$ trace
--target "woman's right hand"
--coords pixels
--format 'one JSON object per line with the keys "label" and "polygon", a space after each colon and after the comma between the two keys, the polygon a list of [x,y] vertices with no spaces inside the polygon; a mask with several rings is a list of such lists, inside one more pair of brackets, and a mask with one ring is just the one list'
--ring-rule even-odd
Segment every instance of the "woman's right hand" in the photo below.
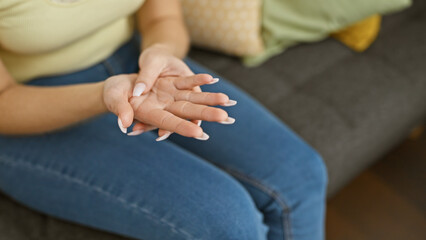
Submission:
{"label": "woman's right hand", "polygon": [[117,115],[119,124],[123,131],[132,124],[134,118],[144,124],[149,125],[185,136],[198,138],[205,141],[208,137],[198,125],[186,120],[186,119],[212,121],[228,124],[232,123],[236,120],[228,117],[227,113],[223,110],[218,108],[210,107],[215,105],[230,106],[235,104],[235,101],[230,101],[227,95],[220,93],[195,92],[189,89],[206,84],[210,84],[215,82],[211,76],[206,74],[200,74],[187,77],[169,77],[159,78],[152,89],[149,93],[138,97],[132,97],[132,87],[137,75],[136,74],[120,75],[114,76],[106,80],[104,87],[104,100],[105,104],[109,110]]}

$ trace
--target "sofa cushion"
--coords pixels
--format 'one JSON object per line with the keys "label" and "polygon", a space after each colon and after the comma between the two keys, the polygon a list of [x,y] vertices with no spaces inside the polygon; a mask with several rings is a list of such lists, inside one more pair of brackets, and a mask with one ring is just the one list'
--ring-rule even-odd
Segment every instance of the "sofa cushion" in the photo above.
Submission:
{"label": "sofa cushion", "polygon": [[385,14],[406,8],[411,4],[411,0],[360,0],[356,1],[350,0],[326,0],[316,1],[314,5],[311,0],[263,0],[262,30],[262,36],[265,48],[264,52],[255,56],[249,56],[244,58],[244,62],[249,65],[258,65],[270,57],[280,53],[289,47],[299,43],[314,42],[324,39],[334,32],[342,29],[354,23],[362,20],[375,14]]}
{"label": "sofa cushion", "polygon": [[329,194],[335,192],[407,135],[410,129],[426,117],[426,86],[424,62],[426,55],[426,33],[424,29],[426,22],[426,15],[422,13],[426,8],[425,1],[415,1],[413,7],[404,12],[385,17],[382,31],[373,46],[362,54],[352,52],[334,39],[330,39],[314,44],[297,46],[270,60],[260,67],[246,69],[236,59],[226,58],[220,55],[198,50],[192,51],[190,56],[236,84],[256,98],[322,153],[329,170]]}
{"label": "sofa cushion", "polygon": [[210,49],[212,49],[236,56],[250,56],[262,53],[264,49],[262,38],[260,34],[261,30],[261,18],[262,0],[205,0],[201,1],[195,0],[182,0],[184,15],[188,30],[191,37],[192,44]]}

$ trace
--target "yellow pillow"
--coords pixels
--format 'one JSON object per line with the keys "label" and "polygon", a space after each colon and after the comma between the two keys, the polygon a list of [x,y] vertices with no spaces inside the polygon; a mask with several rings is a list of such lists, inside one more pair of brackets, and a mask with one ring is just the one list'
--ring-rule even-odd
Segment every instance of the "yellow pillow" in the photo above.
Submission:
{"label": "yellow pillow", "polygon": [[381,20],[381,15],[375,15],[337,32],[330,35],[340,41],[353,50],[359,52],[363,52],[374,42],[377,37],[380,30]]}
{"label": "yellow pillow", "polygon": [[242,56],[251,56],[259,54],[264,51],[263,41],[260,33],[261,29],[261,18],[262,0],[182,0],[185,20],[188,27],[192,42],[195,45],[223,52],[231,55]]}

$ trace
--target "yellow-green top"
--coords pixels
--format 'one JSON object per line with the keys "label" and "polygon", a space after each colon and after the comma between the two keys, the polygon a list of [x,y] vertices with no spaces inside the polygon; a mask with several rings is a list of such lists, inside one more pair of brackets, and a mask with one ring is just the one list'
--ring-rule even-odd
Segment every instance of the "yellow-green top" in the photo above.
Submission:
{"label": "yellow-green top", "polygon": [[134,21],[132,15],[141,5],[145,0],[0,0],[0,57],[8,70],[18,82],[24,82],[40,76],[45,76],[66,73],[85,68],[101,61],[106,58],[131,37],[134,30]]}

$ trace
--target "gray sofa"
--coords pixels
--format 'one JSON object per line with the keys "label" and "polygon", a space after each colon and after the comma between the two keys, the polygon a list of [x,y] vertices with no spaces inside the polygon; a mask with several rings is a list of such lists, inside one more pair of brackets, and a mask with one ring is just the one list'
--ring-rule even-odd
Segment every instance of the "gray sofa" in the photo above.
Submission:
{"label": "gray sofa", "polygon": [[[381,34],[375,44],[363,54],[355,53],[333,39],[329,39],[318,43],[297,46],[270,60],[261,67],[249,69],[244,68],[237,59],[206,51],[195,49],[190,52],[190,57],[230,80],[253,96],[291,127],[322,154],[329,169],[329,195],[333,194],[381,156],[406,137],[412,128],[426,120],[426,1],[415,0],[413,7],[403,12],[385,17]],[[9,240],[76,240],[91,239],[116,240],[125,238],[64,222],[32,211],[0,194],[0,239]]]}

